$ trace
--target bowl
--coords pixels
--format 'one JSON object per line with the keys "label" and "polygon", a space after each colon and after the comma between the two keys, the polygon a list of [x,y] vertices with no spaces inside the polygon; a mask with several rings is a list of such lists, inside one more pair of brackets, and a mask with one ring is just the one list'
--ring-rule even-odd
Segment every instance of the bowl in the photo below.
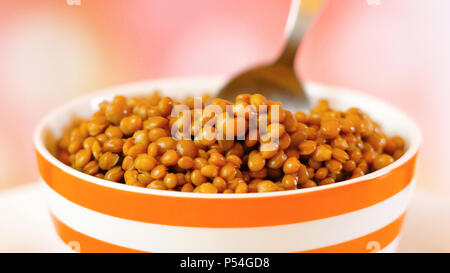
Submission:
{"label": "bowl", "polygon": [[60,162],[55,156],[56,141],[61,135],[63,130],[76,117],[89,117],[103,100],[110,100],[117,94],[129,96],[150,94],[155,89],[168,96],[179,97],[217,91],[224,82],[224,78],[174,78],[154,80],[134,83],[106,89],[69,102],[50,113],[39,124],[35,132],[34,140],[40,172],[46,186],[50,211],[56,231],[62,240],[75,251],[82,252],[390,252],[395,251],[403,221],[414,184],[414,167],[421,139],[421,134],[416,124],[406,114],[385,102],[366,94],[338,87],[309,82],[306,86],[313,103],[321,98],[328,98],[332,107],[342,110],[355,106],[370,114],[374,120],[379,122],[386,134],[402,136],[406,142],[406,153],[391,165],[362,177],[320,187],[279,192],[221,195],[152,190],[107,181],[80,172]]}

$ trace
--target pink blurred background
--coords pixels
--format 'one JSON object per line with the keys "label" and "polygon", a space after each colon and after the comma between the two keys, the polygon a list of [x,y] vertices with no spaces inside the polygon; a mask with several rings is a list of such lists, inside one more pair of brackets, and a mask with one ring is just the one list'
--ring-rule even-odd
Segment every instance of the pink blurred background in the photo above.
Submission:
{"label": "pink blurred background", "polygon": [[[78,95],[103,87],[138,80],[170,76],[233,74],[243,68],[275,57],[283,45],[283,30],[289,7],[290,0],[193,0],[189,1],[145,0],[122,1],[80,0],[80,5],[69,5],[66,0],[1,0],[0,6],[0,188],[38,180],[32,140],[32,132],[40,118],[51,109]],[[450,151],[449,102],[450,96],[450,0],[326,0],[321,12],[304,41],[296,64],[301,78],[359,89],[387,100],[409,113],[422,126],[424,142],[418,167],[419,187],[431,191],[450,191],[450,181],[445,175]]]}

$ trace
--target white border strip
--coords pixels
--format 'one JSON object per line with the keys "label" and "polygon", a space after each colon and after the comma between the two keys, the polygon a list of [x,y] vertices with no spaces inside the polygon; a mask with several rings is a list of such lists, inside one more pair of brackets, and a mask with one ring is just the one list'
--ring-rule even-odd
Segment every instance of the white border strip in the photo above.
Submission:
{"label": "white border strip", "polygon": [[[413,180],[409,186],[390,198],[372,206],[353,212],[329,218],[294,224],[264,227],[246,228],[200,228],[158,225],[123,219],[99,213],[70,202],[47,186],[51,212],[62,222],[73,229],[88,236],[113,244],[124,247],[149,252],[292,252],[305,251],[337,244],[361,237],[378,230],[393,222],[405,212],[409,201],[414,182]],[[299,208],[296,213],[302,213]],[[180,214],[184,210],[180,208]]]}

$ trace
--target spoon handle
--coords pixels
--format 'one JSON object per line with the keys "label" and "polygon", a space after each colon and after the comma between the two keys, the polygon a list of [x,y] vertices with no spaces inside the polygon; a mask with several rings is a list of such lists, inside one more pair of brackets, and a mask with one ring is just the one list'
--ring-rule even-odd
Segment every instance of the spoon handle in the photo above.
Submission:
{"label": "spoon handle", "polygon": [[[276,61],[277,64],[283,64],[289,66],[293,66],[296,54],[301,41],[304,34],[313,16],[313,15],[306,12],[302,12],[302,2],[305,2],[305,0],[292,0],[288,18],[285,29],[285,32],[287,37],[287,41],[283,50],[279,57]],[[302,20],[299,18],[302,17]]]}

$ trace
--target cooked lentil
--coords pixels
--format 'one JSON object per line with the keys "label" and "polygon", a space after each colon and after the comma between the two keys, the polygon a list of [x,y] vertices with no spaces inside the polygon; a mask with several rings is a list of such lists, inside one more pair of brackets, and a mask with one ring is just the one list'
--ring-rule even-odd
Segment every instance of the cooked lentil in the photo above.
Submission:
{"label": "cooked lentil", "polygon": [[[99,109],[89,120],[77,121],[61,138],[58,144],[58,158],[63,162],[82,172],[100,178],[129,185],[153,189],[203,193],[228,193],[268,192],[306,188],[326,185],[361,176],[388,166],[403,155],[406,142],[399,136],[387,137],[376,122],[358,108],[351,108],[346,111],[338,111],[331,108],[326,100],[319,101],[309,114],[302,112],[292,113],[280,107],[279,116],[273,121],[272,112],[279,103],[268,100],[260,94],[240,94],[234,103],[221,99],[214,99],[212,103],[224,111],[229,104],[233,109],[216,117],[210,112],[204,111],[208,106],[203,104],[201,109],[194,109],[194,98],[188,98],[183,101],[177,101],[169,97],[162,97],[156,92],[149,97],[127,98],[118,95],[110,102],[102,102]],[[175,116],[170,115],[174,106],[183,103],[189,107],[191,114],[191,122],[196,115],[207,130],[202,130],[202,134],[194,135],[199,131],[192,124],[188,131],[195,138],[179,140],[171,137],[171,127],[185,117],[185,113]],[[225,134],[228,124],[238,125],[232,140],[218,139],[219,133]],[[267,126],[263,135],[256,129],[249,130],[249,117],[257,117],[258,126]],[[247,106],[267,106],[266,110],[253,110],[242,115]],[[207,123],[217,118],[217,129]]]}

